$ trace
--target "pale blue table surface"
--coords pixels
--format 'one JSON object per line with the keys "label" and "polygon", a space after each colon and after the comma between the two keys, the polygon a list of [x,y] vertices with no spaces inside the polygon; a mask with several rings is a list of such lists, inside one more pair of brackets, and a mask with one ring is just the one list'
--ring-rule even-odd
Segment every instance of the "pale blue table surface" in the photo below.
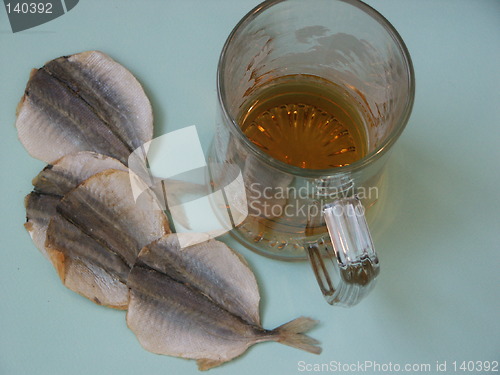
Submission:
{"label": "pale blue table surface", "polygon": [[[310,334],[322,342],[323,352],[319,357],[275,343],[258,344],[232,363],[210,371],[215,374],[293,374],[307,372],[305,366],[324,365],[324,373],[333,372],[334,361],[350,364],[368,361],[384,364],[431,364],[434,373],[437,362],[447,361],[447,371],[452,372],[452,361],[500,361],[500,171],[500,1],[474,0],[369,0],[370,4],[388,18],[401,33],[413,57],[417,85],[415,107],[407,128],[396,146],[389,164],[390,196],[374,235],[383,268],[375,291],[359,305],[351,309],[328,306],[322,299],[307,264],[278,262],[257,255],[232,242],[233,246],[248,259],[257,276],[262,293],[261,314],[264,327],[272,328],[301,315],[311,316],[322,323]],[[5,8],[0,8],[0,107],[1,143],[0,374],[197,374],[195,362],[152,354],[144,350],[125,325],[125,313],[97,306],[63,287],[51,266],[35,248],[23,227],[25,217],[23,198],[31,190],[31,180],[45,164],[30,157],[18,141],[14,126],[16,106],[22,95],[31,68],[39,67],[52,58],[93,49],[103,50],[131,70],[144,85],[154,107],[157,134],[196,124],[206,147],[213,133],[216,103],[215,77],[217,60],[226,37],[238,20],[259,2],[254,0],[232,1],[169,1],[81,0],[75,8],[62,17],[32,29],[13,34],[8,24]]]}

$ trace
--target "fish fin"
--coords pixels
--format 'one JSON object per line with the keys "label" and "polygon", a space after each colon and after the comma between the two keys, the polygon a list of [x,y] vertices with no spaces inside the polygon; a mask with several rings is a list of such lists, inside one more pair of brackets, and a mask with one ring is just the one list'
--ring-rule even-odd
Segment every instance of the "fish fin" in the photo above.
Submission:
{"label": "fish fin", "polygon": [[218,366],[219,366],[227,361],[221,360],[216,360],[204,358],[197,360],[198,369],[202,371],[205,371]]}
{"label": "fish fin", "polygon": [[66,257],[64,253],[60,251],[52,249],[47,249],[47,254],[50,260],[57,272],[63,284],[65,283],[66,271],[66,267],[65,263],[66,261]]}
{"label": "fish fin", "polygon": [[46,237],[48,224],[51,218],[56,212],[56,206],[59,200],[57,197],[44,195],[33,191],[25,197],[26,215],[26,221],[24,225],[37,249],[48,259],[50,259],[45,246]]}
{"label": "fish fin", "polygon": [[318,322],[318,321],[305,317],[300,317],[282,325],[273,330],[277,335],[276,341],[286,345],[290,346],[315,354],[320,354],[322,350],[319,346],[320,342],[304,334],[306,332],[313,328]]}
{"label": "fish fin", "polygon": [[27,232],[31,234],[31,233],[33,230],[33,223],[29,221],[26,221],[24,224],[24,226]]}

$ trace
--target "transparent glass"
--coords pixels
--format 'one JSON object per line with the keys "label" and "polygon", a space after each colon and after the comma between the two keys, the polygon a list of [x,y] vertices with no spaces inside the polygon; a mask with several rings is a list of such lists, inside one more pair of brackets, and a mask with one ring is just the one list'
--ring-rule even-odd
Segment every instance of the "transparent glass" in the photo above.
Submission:
{"label": "transparent glass", "polygon": [[[390,149],[403,130],[409,118],[414,98],[414,74],[409,54],[400,36],[386,19],[366,4],[353,0],[284,0],[264,2],[246,15],[237,25],[227,39],[219,61],[217,81],[219,108],[217,131],[209,156],[211,179],[214,190],[221,189],[241,172],[246,192],[246,207],[235,207],[229,198],[226,208],[231,211],[245,211],[246,218],[230,232],[247,247],[266,256],[283,260],[310,260],[321,288],[328,302],[347,306],[355,304],[371,289],[378,273],[379,264],[364,217],[364,209],[373,206],[381,195],[383,171]],[[281,81],[313,77],[335,88],[338,96],[347,100],[359,114],[358,126],[366,139],[366,151],[363,157],[347,165],[325,169],[310,169],[288,164],[271,156],[248,138],[240,128],[242,113],[263,92],[267,92]],[[347,242],[349,246],[343,250],[337,245]],[[349,207],[355,215],[345,215]]]}

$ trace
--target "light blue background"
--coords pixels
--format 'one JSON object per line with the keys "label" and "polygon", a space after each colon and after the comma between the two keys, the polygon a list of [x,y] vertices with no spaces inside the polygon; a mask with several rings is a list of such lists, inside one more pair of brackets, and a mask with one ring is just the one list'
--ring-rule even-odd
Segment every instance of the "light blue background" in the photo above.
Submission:
{"label": "light blue background", "polygon": [[[375,361],[381,364],[430,363],[435,370],[436,361],[447,361],[449,371],[453,361],[500,360],[500,227],[499,223],[500,59],[500,1],[422,0],[372,0],[367,2],[388,18],[399,31],[411,52],[416,72],[417,89],[413,115],[389,162],[390,197],[374,236],[382,264],[381,278],[372,294],[355,309],[333,308],[322,301],[307,264],[289,264],[263,258],[234,244],[251,263],[260,284],[262,297],[261,314],[264,327],[272,328],[303,314],[322,321],[310,335],[322,341],[323,354],[316,356],[274,343],[258,344],[236,360],[210,372],[216,374],[299,374],[298,360],[312,363]],[[256,5],[258,1],[166,1],[82,0],[71,12],[46,24],[13,35],[3,6],[0,10],[0,106],[1,143],[0,374],[197,374],[193,361],[155,355],[143,350],[126,326],[124,312],[99,307],[63,287],[51,266],[35,248],[23,227],[25,217],[23,198],[31,190],[31,180],[45,164],[30,157],[19,143],[14,126],[16,108],[31,70],[56,57],[93,49],[102,50],[131,70],[144,86],[153,104],[157,134],[195,124],[206,147],[212,137],[216,103],[215,76],[218,56],[228,33],[244,14]]]}

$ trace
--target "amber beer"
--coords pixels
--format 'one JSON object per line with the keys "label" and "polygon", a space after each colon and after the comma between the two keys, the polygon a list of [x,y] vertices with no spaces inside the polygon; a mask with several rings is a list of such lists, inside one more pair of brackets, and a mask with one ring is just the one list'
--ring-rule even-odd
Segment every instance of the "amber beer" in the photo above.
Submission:
{"label": "amber beer", "polygon": [[[238,117],[238,123],[244,135],[269,156],[289,165],[310,170],[328,170],[349,165],[365,156],[368,151],[367,127],[370,122],[361,105],[343,88],[325,79],[310,75],[300,74],[280,77],[269,82],[263,87],[258,89],[246,100]],[[293,179],[280,182],[257,164],[254,168],[244,168],[246,181],[258,181],[247,185],[248,217],[239,228],[250,239],[257,243],[266,243],[284,253],[301,253],[304,237],[313,235],[317,240],[328,233],[322,221],[307,228],[313,216],[318,215],[321,205],[351,191],[343,191],[349,187],[325,189],[308,180],[305,184]]]}
{"label": "amber beer", "polygon": [[292,75],[276,79],[248,101],[239,117],[239,124],[244,134],[256,145],[267,154],[287,164],[309,169],[326,169],[345,166],[363,157],[367,153],[366,120],[363,116],[359,105],[346,90],[324,79],[309,75]]}

